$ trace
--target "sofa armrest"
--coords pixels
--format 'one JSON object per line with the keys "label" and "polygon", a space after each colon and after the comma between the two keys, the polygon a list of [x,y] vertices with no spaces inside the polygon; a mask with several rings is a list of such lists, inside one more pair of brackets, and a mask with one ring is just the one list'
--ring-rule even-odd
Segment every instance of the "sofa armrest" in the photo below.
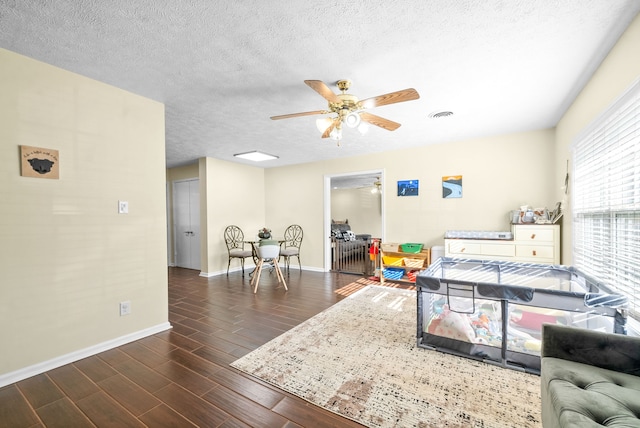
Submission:
{"label": "sofa armrest", "polygon": [[579,328],[553,324],[542,324],[542,342],[541,357],[552,357],[581,363],[619,372],[640,376],[640,337],[634,337],[618,334],[601,332]]}

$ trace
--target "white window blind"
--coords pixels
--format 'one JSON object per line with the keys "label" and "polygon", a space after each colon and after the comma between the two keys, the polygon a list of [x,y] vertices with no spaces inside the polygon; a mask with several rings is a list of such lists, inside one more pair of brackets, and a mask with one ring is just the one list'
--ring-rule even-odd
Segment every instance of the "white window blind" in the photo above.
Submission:
{"label": "white window blind", "polygon": [[573,260],[576,267],[630,298],[629,313],[634,318],[640,320],[640,81],[637,81],[627,92],[606,111],[584,132],[578,137],[573,146],[573,180],[572,203],[573,238]]}

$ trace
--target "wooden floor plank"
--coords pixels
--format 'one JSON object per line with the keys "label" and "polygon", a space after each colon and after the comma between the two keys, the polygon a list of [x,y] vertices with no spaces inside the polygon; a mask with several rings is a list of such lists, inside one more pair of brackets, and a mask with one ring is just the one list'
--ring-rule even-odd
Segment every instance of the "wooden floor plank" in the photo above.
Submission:
{"label": "wooden floor plank", "polygon": [[341,428],[362,427],[357,423],[333,414],[304,401],[290,397],[286,397],[273,408],[273,411],[278,413],[302,426],[311,426],[319,428]]}
{"label": "wooden floor plank", "polygon": [[38,409],[37,412],[46,427],[55,428],[64,428],[75,427],[73,428],[96,427],[79,408],[69,399],[65,397]]}
{"label": "wooden floor plank", "polygon": [[38,423],[39,419],[38,417],[21,393],[16,385],[14,384],[0,388],[0,427],[5,428],[24,428],[32,426]]}
{"label": "wooden floor plank", "polygon": [[108,428],[119,428],[121,427],[142,428],[146,425],[132,414],[124,410],[121,405],[102,391],[100,392],[93,394],[78,401],[76,404],[96,426]]}
{"label": "wooden floor plank", "polygon": [[202,397],[216,406],[223,409],[237,419],[251,426],[280,427],[286,423],[286,418],[266,408],[256,406],[254,402],[245,397],[226,388],[222,387],[211,390]]}
{"label": "wooden floor plank", "polygon": [[122,346],[120,348],[129,355],[136,360],[141,362],[147,366],[152,368],[168,361],[167,357],[154,352],[145,346],[140,342],[140,341],[136,341]]}
{"label": "wooden floor plank", "polygon": [[56,386],[46,374],[40,374],[19,382],[18,386],[30,404],[34,408],[38,408],[58,400],[64,397],[64,393]]}
{"label": "wooden floor plank", "polygon": [[161,404],[159,400],[150,393],[127,378],[123,375],[118,375],[106,379],[98,383],[101,388],[112,397],[123,407],[136,416],[138,416]]}
{"label": "wooden floor plank", "polygon": [[201,396],[212,389],[217,387],[218,385],[215,380],[209,379],[173,361],[170,361],[160,366],[156,367],[156,370],[170,380],[190,391],[196,395]]}
{"label": "wooden floor plank", "polygon": [[205,377],[208,377],[222,368],[204,359],[193,353],[187,352],[181,349],[178,349],[170,353],[171,360],[186,367],[187,368]]}
{"label": "wooden floor plank", "polygon": [[281,401],[284,397],[283,393],[275,388],[259,382],[252,378],[237,371],[230,368],[221,370],[210,378],[217,383],[246,397],[252,401],[261,405],[267,408],[271,408]]}
{"label": "wooden floor plank", "polygon": [[178,333],[173,329],[158,333],[154,336],[167,342],[174,346],[166,353],[161,354],[163,355],[167,355],[176,349],[180,348],[188,352],[195,350],[204,345],[203,344],[188,337]]}
{"label": "wooden floor plank", "polygon": [[148,392],[152,393],[162,388],[172,382],[156,370],[150,368],[138,361],[131,359],[133,360],[128,360],[116,366],[117,370],[126,377],[144,389]]}
{"label": "wooden floor plank", "polygon": [[216,427],[229,418],[230,414],[224,411],[207,401],[199,397],[187,390],[175,384],[171,384],[155,393],[156,397],[161,400],[173,409],[198,426],[203,427]]}
{"label": "wooden floor plank", "polygon": [[76,401],[98,391],[100,389],[93,382],[72,364],[70,364],[51,370],[47,374],[57,385],[72,401]]}
{"label": "wooden floor plank", "polygon": [[96,356],[92,356],[73,363],[74,365],[90,379],[94,382],[98,382],[112,376],[116,375],[118,372],[103,360]]}
{"label": "wooden floor plank", "polygon": [[166,405],[163,404],[140,416],[140,420],[149,427],[166,428],[172,428],[193,427],[197,426],[193,424],[184,417]]}

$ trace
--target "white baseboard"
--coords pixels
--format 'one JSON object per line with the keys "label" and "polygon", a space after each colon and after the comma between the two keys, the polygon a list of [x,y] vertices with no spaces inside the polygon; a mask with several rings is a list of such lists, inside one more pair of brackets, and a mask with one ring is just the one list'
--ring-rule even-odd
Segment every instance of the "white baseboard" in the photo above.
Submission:
{"label": "white baseboard", "polygon": [[15,383],[28,378],[62,366],[117,347],[172,328],[169,321],[149,328],[132,333],[67,354],[11,372],[0,375],[0,388],[7,385]]}

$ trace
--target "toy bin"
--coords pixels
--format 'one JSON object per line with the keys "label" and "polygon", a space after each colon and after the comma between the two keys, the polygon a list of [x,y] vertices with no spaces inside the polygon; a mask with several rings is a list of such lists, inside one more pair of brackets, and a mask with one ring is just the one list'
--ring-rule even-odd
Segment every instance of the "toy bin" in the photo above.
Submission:
{"label": "toy bin", "polygon": [[410,253],[419,253],[422,251],[423,245],[424,244],[412,243],[411,243],[400,244],[401,252]]}
{"label": "toy bin", "polygon": [[420,268],[424,267],[425,261],[425,259],[419,258],[409,258],[405,257],[404,259],[403,257],[403,265],[407,267],[416,268]]}
{"label": "toy bin", "polygon": [[398,280],[402,278],[405,272],[403,268],[390,268],[392,267],[383,269],[383,275],[385,279],[396,280]]}
{"label": "toy bin", "polygon": [[381,243],[381,248],[383,252],[398,252],[399,250],[400,244],[396,243]]}
{"label": "toy bin", "polygon": [[552,323],[601,331],[626,334],[626,314],[627,298],[613,293],[607,286],[592,279],[574,268],[565,266],[495,261],[485,261],[442,257],[417,275],[417,341],[419,347],[433,349],[483,361],[488,363],[535,373],[540,371],[541,328],[543,323]]}
{"label": "toy bin", "polygon": [[383,264],[387,265],[396,266],[402,266],[403,262],[403,258],[401,257],[384,256],[382,257],[383,261]]}

